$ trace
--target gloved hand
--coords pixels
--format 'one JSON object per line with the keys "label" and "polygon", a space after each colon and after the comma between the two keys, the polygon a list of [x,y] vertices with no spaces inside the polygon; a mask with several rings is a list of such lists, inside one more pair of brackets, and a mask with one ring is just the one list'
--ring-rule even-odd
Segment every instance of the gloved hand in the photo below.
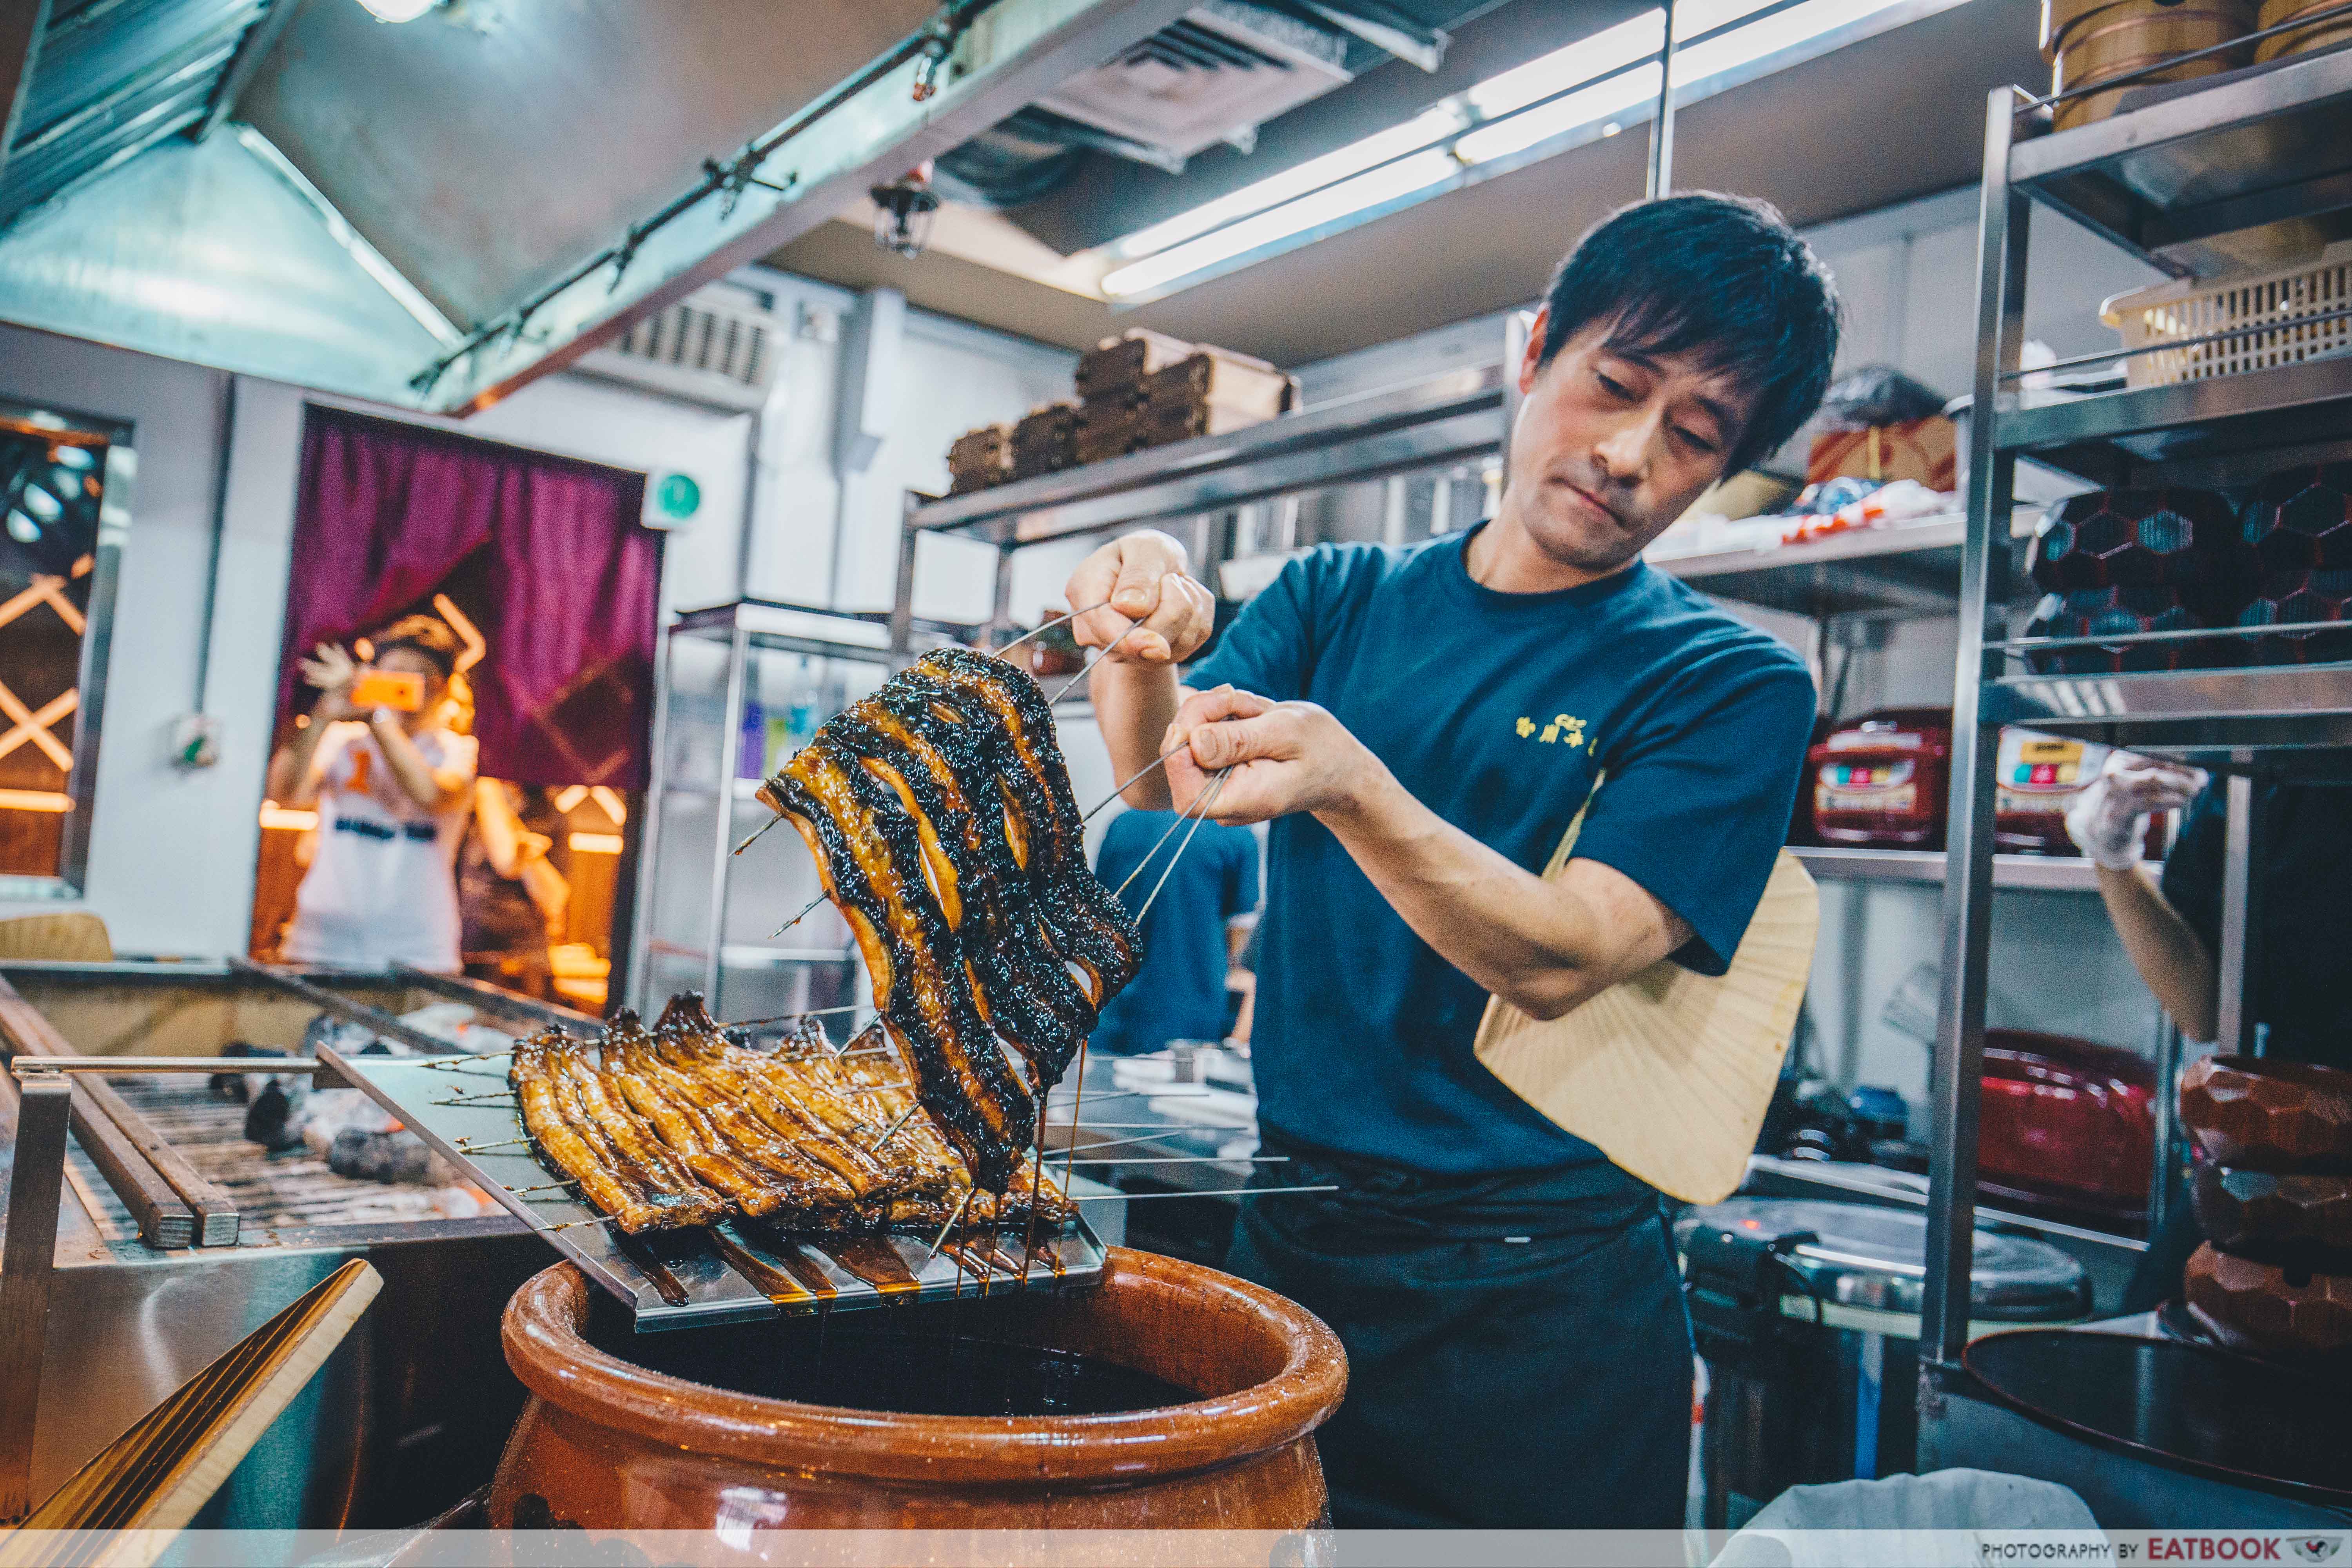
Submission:
{"label": "gloved hand", "polygon": [[2108,754],[2100,775],[2079,793],[2064,818],[2068,834],[2088,859],[2108,869],[2126,870],[2139,864],[2149,814],[2183,807],[2205,787],[2209,776],[2203,771],[2118,750]]}

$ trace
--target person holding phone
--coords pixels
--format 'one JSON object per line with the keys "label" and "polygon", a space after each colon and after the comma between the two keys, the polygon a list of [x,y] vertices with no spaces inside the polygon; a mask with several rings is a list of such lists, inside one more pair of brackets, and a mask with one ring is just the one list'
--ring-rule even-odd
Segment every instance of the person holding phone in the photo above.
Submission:
{"label": "person holding phone", "polygon": [[341,647],[322,643],[299,666],[303,680],[319,692],[308,722],[274,753],[268,772],[268,795],[281,805],[319,810],[318,844],[280,951],[289,961],[373,968],[398,962],[436,973],[458,972],[460,921],[454,863],[474,802],[476,742],[446,727],[446,702],[459,644],[449,628],[435,617],[412,615],[374,634],[371,662],[362,667]]}

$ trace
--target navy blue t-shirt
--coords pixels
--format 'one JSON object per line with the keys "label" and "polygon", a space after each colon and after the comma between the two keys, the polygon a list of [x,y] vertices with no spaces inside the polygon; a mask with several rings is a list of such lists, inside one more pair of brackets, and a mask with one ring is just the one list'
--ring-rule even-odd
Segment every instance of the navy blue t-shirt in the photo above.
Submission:
{"label": "navy blue t-shirt", "polygon": [[[1540,873],[1594,783],[1596,764],[1608,773],[1573,853],[1619,869],[1691,924],[1695,936],[1675,957],[1698,973],[1721,973],[1743,935],[1783,840],[1815,710],[1811,678],[1796,653],[1646,564],[1563,592],[1506,595],[1478,585],[1465,568],[1466,533],[1410,547],[1323,546],[1289,563],[1184,679],[1196,690],[1227,684],[1276,700],[1311,700],[1331,711],[1426,807],[1531,872]],[[1262,1120],[1270,1133],[1325,1149],[1444,1176],[1547,1171],[1603,1160],[1600,1151],[1546,1121],[1475,1060],[1472,1045],[1488,994],[1412,932],[1327,828],[1302,813],[1272,824],[1252,1058]]]}
{"label": "navy blue t-shirt", "polygon": [[1155,1051],[1172,1039],[1215,1041],[1223,1037],[1226,1007],[1227,923],[1257,909],[1259,878],[1257,840],[1250,829],[1205,822],[1175,826],[1181,818],[1172,811],[1129,810],[1108,824],[1095,874],[1114,889],[1131,914],[1151,900],[1141,927],[1143,963],[1130,983],[1104,1007],[1089,1045],[1096,1049],[1129,1054]]}

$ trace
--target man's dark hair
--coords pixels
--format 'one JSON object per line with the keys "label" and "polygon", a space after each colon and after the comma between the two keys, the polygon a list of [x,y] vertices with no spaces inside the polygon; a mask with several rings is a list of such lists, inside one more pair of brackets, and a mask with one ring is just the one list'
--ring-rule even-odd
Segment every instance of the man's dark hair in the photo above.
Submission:
{"label": "man's dark hair", "polygon": [[372,639],[377,658],[396,647],[410,649],[434,663],[445,679],[453,675],[462,645],[449,627],[437,617],[420,614],[404,616],[382,629]]}
{"label": "man's dark hair", "polygon": [[1593,322],[1608,322],[1611,347],[1649,355],[1694,354],[1712,373],[1729,373],[1754,398],[1753,409],[1727,458],[1726,474],[1745,468],[1784,444],[1817,409],[1827,385],[1840,337],[1840,306],[1831,275],[1774,207],[1758,199],[1695,192],[1622,207],[1586,233],[1561,263],[1548,290],[1549,327],[1539,363],[1547,365],[1570,338]]}

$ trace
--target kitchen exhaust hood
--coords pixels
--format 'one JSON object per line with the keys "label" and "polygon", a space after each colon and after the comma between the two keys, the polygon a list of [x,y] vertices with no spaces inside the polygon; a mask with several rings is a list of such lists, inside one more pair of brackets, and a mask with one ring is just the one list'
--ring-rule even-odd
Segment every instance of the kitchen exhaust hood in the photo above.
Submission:
{"label": "kitchen exhaust hood", "polygon": [[351,0],[45,0],[0,19],[0,320],[396,405],[461,414],[491,404],[740,264],[765,256],[915,164],[947,151],[1181,21],[1198,0],[640,0],[624,5],[551,6],[530,0],[444,0],[417,22],[387,27]]}

